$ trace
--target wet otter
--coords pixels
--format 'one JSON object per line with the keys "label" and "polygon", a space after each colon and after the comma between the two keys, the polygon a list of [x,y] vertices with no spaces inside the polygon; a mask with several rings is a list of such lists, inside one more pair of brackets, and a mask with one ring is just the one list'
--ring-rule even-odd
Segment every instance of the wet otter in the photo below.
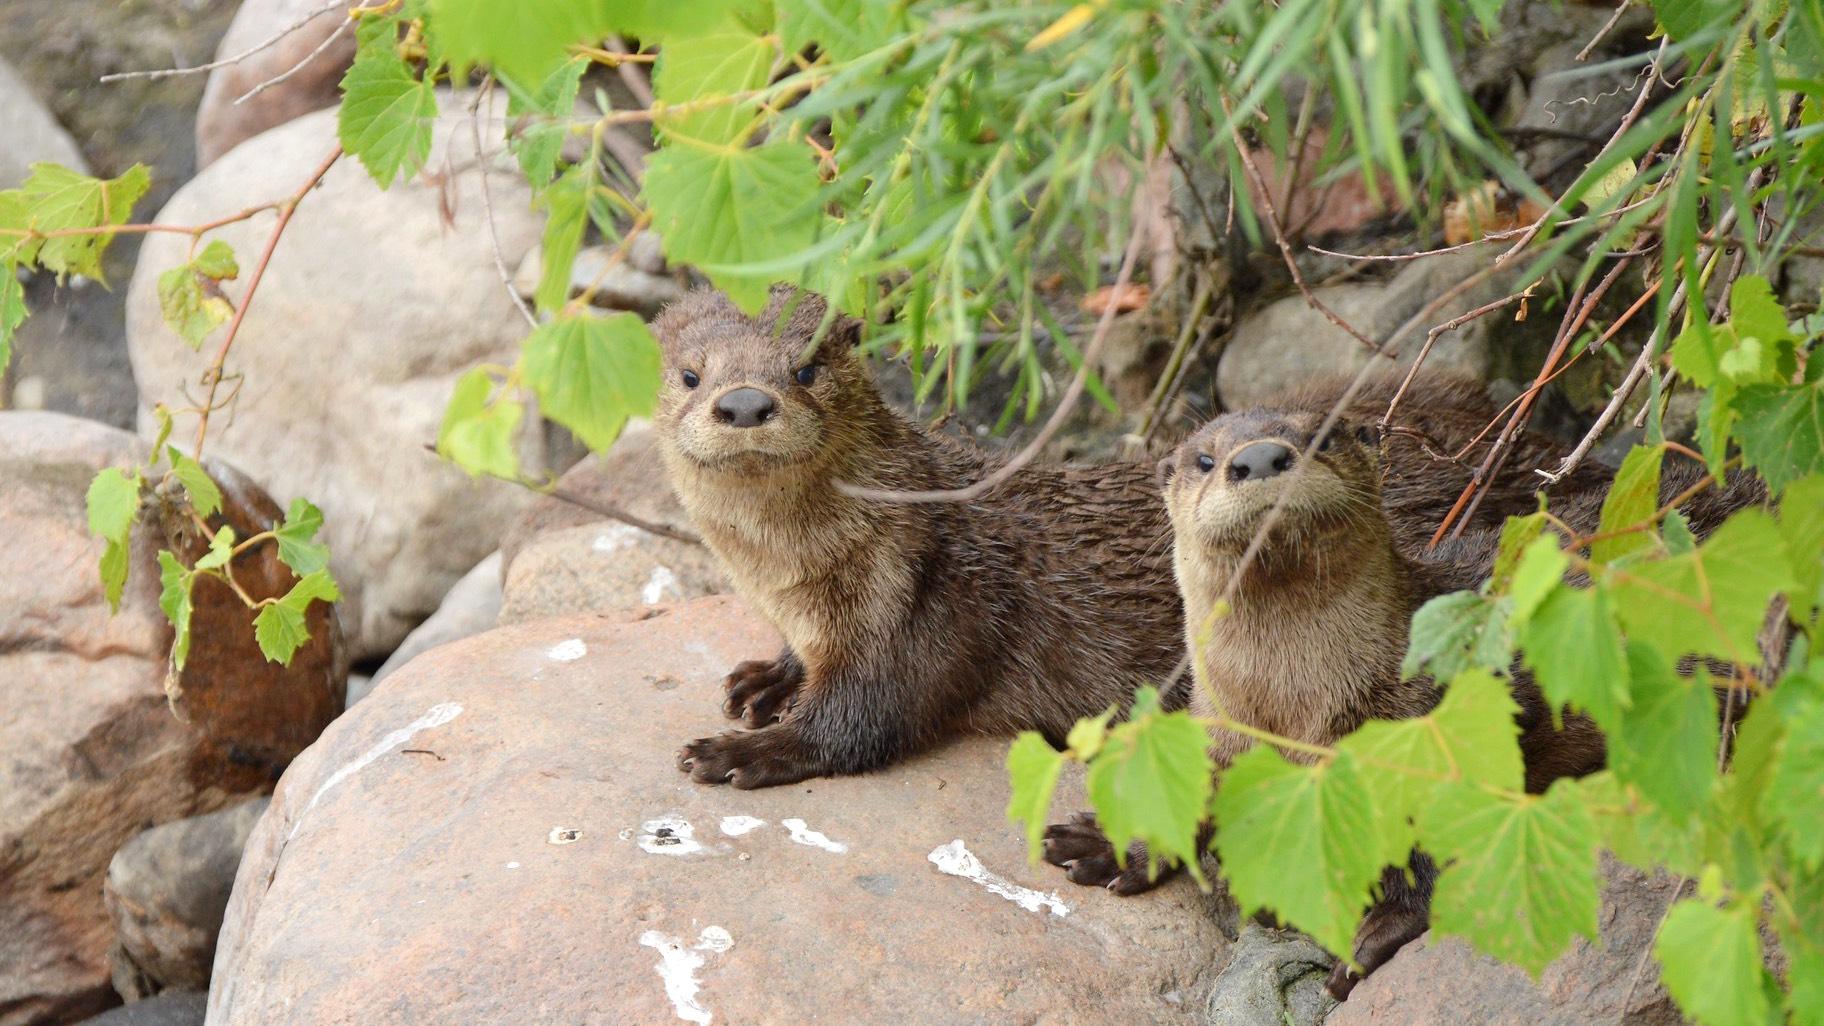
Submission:
{"label": "wet otter", "polygon": [[[1490,571],[1499,542],[1499,527],[1484,524],[1429,553],[1410,541],[1425,534],[1405,519],[1416,513],[1396,472],[1384,487],[1375,432],[1365,424],[1340,423],[1323,438],[1315,437],[1322,418],[1297,404],[1220,417],[1192,436],[1168,460],[1167,504],[1175,528],[1174,556],[1197,683],[1191,706],[1201,716],[1225,715],[1285,737],[1329,747],[1370,718],[1397,719],[1426,714],[1441,697],[1430,678],[1403,679],[1400,671],[1413,613],[1430,597],[1478,586]],[[1532,678],[1517,667],[1511,678],[1528,790],[1538,793],[1553,779],[1593,772],[1604,764],[1604,739],[1591,720],[1567,713],[1558,727]],[[1435,864],[1415,851],[1411,876],[1392,866],[1381,877],[1382,895],[1358,931],[1354,960],[1370,972],[1426,928]],[[1155,886],[1144,848],[1131,849],[1125,870],[1088,815],[1047,829],[1045,857],[1067,868],[1071,880],[1132,894]],[[1722,493],[1705,493],[1684,506],[1696,532],[1705,534],[1729,513],[1765,495],[1756,482],[1741,480]],[[1598,486],[1610,471],[1593,467],[1553,509],[1580,534],[1595,530],[1605,489]],[[1236,587],[1228,616],[1210,615],[1266,514],[1283,495],[1286,506],[1265,544]],[[1682,461],[1667,461],[1661,493],[1668,501],[1702,479],[1703,469]],[[1214,731],[1210,750],[1221,768],[1253,743],[1237,733]],[[1333,974],[1329,987],[1340,999],[1358,979],[1344,963]],[[1530,467],[1552,447],[1542,439],[1531,439],[1535,451],[1513,465]]]}
{"label": "wet otter", "polygon": [[1128,704],[1137,686],[1162,683],[1183,654],[1180,605],[1170,566],[1170,532],[1151,466],[1131,462],[1094,467],[1030,466],[974,503],[895,504],[847,497],[835,482],[892,490],[947,489],[971,485],[995,467],[995,458],[963,442],[926,431],[885,405],[857,354],[858,323],[835,318],[824,332],[825,304],[815,296],[777,289],[762,314],[747,317],[719,294],[698,291],[670,306],[657,321],[666,374],[654,423],[672,484],[700,534],[726,567],[738,593],[780,629],[787,647],[775,660],[742,663],[728,676],[725,712],[753,727],[686,744],[678,764],[697,781],[753,788],[878,768],[956,734],[1040,730],[1060,740],[1078,718]]}

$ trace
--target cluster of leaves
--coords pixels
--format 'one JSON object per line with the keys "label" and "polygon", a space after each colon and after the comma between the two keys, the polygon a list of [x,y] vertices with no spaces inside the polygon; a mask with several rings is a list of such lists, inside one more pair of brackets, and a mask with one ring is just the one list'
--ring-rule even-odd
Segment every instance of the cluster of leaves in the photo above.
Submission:
{"label": "cluster of leaves", "polygon": [[[1415,846],[1440,863],[1432,927],[1536,973],[1579,936],[1597,939],[1599,848],[1643,869],[1663,868],[1699,882],[1668,914],[1653,947],[1668,989],[1688,1015],[1711,1026],[1764,1023],[1780,1007],[1796,1022],[1824,1023],[1824,655],[1813,651],[1824,600],[1824,480],[1816,442],[1781,426],[1783,411],[1815,400],[1824,360],[1814,355],[1796,375],[1801,328],[1788,323],[1759,278],[1738,280],[1729,320],[1681,337],[1672,358],[1685,375],[1733,376],[1737,392],[1711,391],[1710,418],[1737,411],[1710,456],[1735,471],[1723,448],[1734,440],[1746,465],[1770,486],[1778,513],[1750,504],[1699,541],[1674,501],[1661,505],[1663,463],[1676,445],[1636,446],[1621,466],[1593,533],[1583,536],[1548,509],[1506,522],[1490,578],[1481,589],[1434,598],[1415,615],[1404,673],[1449,682],[1440,705],[1419,719],[1372,722],[1329,747],[1293,743],[1231,721],[1161,713],[1148,693],[1125,724],[1085,719],[1063,753],[1026,734],[1010,752],[1011,818],[1024,821],[1034,843],[1066,761],[1089,764],[1089,797],[1118,847],[1137,837],[1157,852],[1196,864],[1196,826],[1212,821],[1223,875],[1244,909],[1268,908],[1345,957],[1383,866],[1404,864]],[[1529,673],[1555,710],[1589,717],[1608,739],[1608,768],[1590,777],[1555,781],[1542,795],[1526,795],[1508,676]],[[1764,680],[1760,634],[1778,598],[1792,643],[1779,681]],[[1211,782],[1205,728],[1241,731],[1262,739]],[[1788,965],[1783,986],[1763,969],[1762,928],[1777,936]],[[1729,726],[1733,757],[1724,757],[1719,721]],[[1702,473],[1690,492],[1723,486]],[[1754,488],[1738,470],[1729,488]]]}

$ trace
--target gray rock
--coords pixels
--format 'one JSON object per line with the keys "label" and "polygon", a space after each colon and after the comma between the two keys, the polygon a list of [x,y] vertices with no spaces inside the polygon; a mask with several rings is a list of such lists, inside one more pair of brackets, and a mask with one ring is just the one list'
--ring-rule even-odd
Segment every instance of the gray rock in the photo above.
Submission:
{"label": "gray rock", "polygon": [[6,141],[0,148],[0,189],[16,188],[28,178],[30,165],[36,162],[56,163],[89,174],[89,167],[73,138],[39,102],[29,85],[4,59],[0,59],[0,138]]}
{"label": "gray rock", "polygon": [[207,991],[217,935],[247,837],[270,801],[262,797],[216,812],[163,824],[135,836],[113,856],[104,884],[103,897],[118,933],[110,954],[114,987],[122,996],[134,1001],[162,991]]}
{"label": "gray rock", "polygon": [[1250,921],[1243,926],[1228,964],[1214,982],[1207,1004],[1205,1026],[1317,1026],[1337,1003],[1323,988],[1335,959],[1308,938],[1297,932],[1264,928]]}
{"label": "gray rock", "polygon": [[[243,141],[304,114],[339,103],[339,82],[357,50],[352,28],[336,32],[346,22],[345,13],[318,0],[244,0],[215,52],[217,61],[241,54],[284,33],[278,42],[243,59],[210,71],[196,117],[197,166],[206,167]],[[287,79],[238,104],[242,95],[295,68]]]}
{"label": "gray rock", "polygon": [[204,1026],[208,994],[201,992],[166,991],[145,1000],[132,1003],[83,1021],[79,1026]]}
{"label": "gray rock", "polygon": [[349,701],[350,707],[384,679],[418,655],[432,648],[486,631],[496,625],[502,605],[502,555],[497,551],[479,563],[453,586],[434,614],[410,633],[358,692],[351,682]]}
{"label": "gray rock", "polygon": [[[635,263],[636,250],[647,267],[653,266],[652,254],[657,242],[642,242],[654,238],[643,233],[629,244],[629,252],[621,258],[610,260],[615,248],[610,246],[587,247],[578,252],[571,272],[569,295],[575,296],[592,287],[591,305],[602,308],[631,311],[647,318],[654,317],[664,305],[680,297],[684,291],[676,276],[664,273],[662,255],[657,257],[658,271],[649,271]],[[533,249],[522,261],[514,277],[514,288],[529,299],[536,291],[543,272],[541,250]]]}

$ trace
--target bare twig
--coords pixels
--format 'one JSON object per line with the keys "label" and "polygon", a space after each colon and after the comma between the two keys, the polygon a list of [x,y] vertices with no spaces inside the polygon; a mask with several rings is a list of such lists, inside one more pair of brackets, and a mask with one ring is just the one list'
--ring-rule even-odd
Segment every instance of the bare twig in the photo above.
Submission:
{"label": "bare twig", "polygon": [[311,51],[283,72],[257,84],[232,102],[234,106],[238,106],[265,91],[290,79],[331,46],[356,22],[351,18],[343,21]]}
{"label": "bare twig", "polygon": [[1586,44],[1573,58],[1578,63],[1585,61],[1602,40],[1610,33],[1619,22],[1623,16],[1633,5],[1633,0],[1624,0],[1616,8],[1613,14]]}
{"label": "bare twig", "polygon": [[[1036,437],[1010,460],[975,484],[959,489],[919,491],[901,491],[867,488],[843,481],[834,482],[835,487],[845,495],[866,500],[905,503],[974,501],[1004,483],[1032,461],[1069,418],[1086,387],[1088,375],[1092,372],[1116,315],[1118,304],[1110,303],[1105,306],[1089,344],[1083,352],[1079,366],[1055,409]],[[1144,233],[1136,231],[1132,235],[1114,282],[1114,289],[1118,294],[1129,282],[1145,239]]]}
{"label": "bare twig", "polygon": [[201,73],[239,63],[273,46],[308,23],[340,7],[346,7],[348,0],[330,0],[321,6],[304,15],[275,34],[246,50],[229,57],[196,66],[113,73],[101,76],[98,80],[103,83],[132,79],[161,79],[167,77]]}
{"label": "bare twig", "polygon": [[[653,105],[655,97],[650,84],[640,70],[638,61],[623,59],[614,64],[617,73],[639,104],[649,108]],[[606,48],[609,52],[625,58],[633,56],[619,37],[610,37],[606,42]]]}
{"label": "bare twig", "polygon": [[1182,327],[1171,354],[1150,398],[1137,433],[1142,445],[1150,439],[1172,390],[1179,379],[1194,340],[1200,342],[1205,333],[1199,331],[1210,303],[1213,290],[1207,276],[1200,276],[1191,304],[1191,310]]}
{"label": "bare twig", "polygon": [[692,532],[671,527],[638,517],[617,506],[556,488],[548,490],[535,488],[534,490],[571,504],[656,535],[692,545],[704,545],[701,537]]}
{"label": "bare twig", "polygon": [[278,244],[298,205],[322,180],[344,152],[339,142],[331,150],[306,181],[293,195],[277,204],[278,216],[264,248],[252,270],[246,290],[229,324],[222,342],[204,375],[208,385],[207,396],[200,409],[198,429],[192,451],[194,457],[201,458],[209,422],[226,359]]}
{"label": "bare twig", "polygon": [[540,325],[534,312],[519,293],[505,264],[497,229],[491,195],[488,166],[484,158],[479,113],[483,104],[491,94],[494,80],[490,75],[476,91],[475,99],[470,105],[470,121],[478,168],[478,175],[485,216],[491,244],[492,257],[499,277],[507,294],[530,327],[535,329]]}
{"label": "bare twig", "polygon": [[1438,339],[1443,333],[1453,330],[1516,301],[1531,297],[1535,285],[1482,305],[1436,326],[1428,332],[1427,337],[1413,363],[1397,389],[1378,425],[1380,431],[1384,433],[1390,430],[1393,415]]}

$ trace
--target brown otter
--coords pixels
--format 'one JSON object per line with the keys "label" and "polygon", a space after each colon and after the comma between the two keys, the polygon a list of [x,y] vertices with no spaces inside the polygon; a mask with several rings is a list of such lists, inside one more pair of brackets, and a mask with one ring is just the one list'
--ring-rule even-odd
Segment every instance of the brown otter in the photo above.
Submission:
{"label": "brown otter", "polygon": [[[1171,478],[1164,492],[1174,527],[1175,568],[1186,606],[1187,631],[1197,685],[1191,708],[1200,715],[1229,717],[1295,740],[1329,746],[1371,718],[1395,719],[1425,714],[1441,696],[1429,678],[1403,679],[1400,671],[1413,613],[1432,596],[1478,586],[1492,568],[1500,529],[1486,523],[1428,553],[1410,541],[1426,534],[1405,519],[1416,513],[1396,472],[1384,479],[1373,429],[1344,422],[1317,439],[1322,418],[1294,404],[1220,417],[1188,439],[1167,462]],[[1554,778],[1592,773],[1604,763],[1604,740],[1592,721],[1565,714],[1560,725],[1530,676],[1517,666],[1511,677],[1528,790],[1538,793]],[[1354,957],[1367,973],[1426,928],[1435,864],[1415,851],[1411,874],[1392,866],[1381,877],[1382,895],[1358,931]],[[1045,857],[1067,868],[1071,880],[1132,894],[1157,884],[1143,846],[1131,849],[1124,869],[1088,815],[1047,829]],[[1744,480],[1694,499],[1683,508],[1697,533],[1705,534],[1727,514],[1765,495],[1757,482]],[[1578,532],[1594,531],[1600,516],[1605,468],[1592,468],[1553,509]],[[1283,497],[1283,511],[1254,562],[1241,574],[1227,616],[1211,615],[1265,515]],[[1661,492],[1667,502],[1701,480],[1704,471],[1691,463],[1667,462]],[[1235,732],[1214,731],[1211,753],[1221,768],[1253,743]],[[1550,452],[1550,442],[1532,437],[1516,466],[1531,466]],[[1340,963],[1329,986],[1340,999],[1359,977]]]}

